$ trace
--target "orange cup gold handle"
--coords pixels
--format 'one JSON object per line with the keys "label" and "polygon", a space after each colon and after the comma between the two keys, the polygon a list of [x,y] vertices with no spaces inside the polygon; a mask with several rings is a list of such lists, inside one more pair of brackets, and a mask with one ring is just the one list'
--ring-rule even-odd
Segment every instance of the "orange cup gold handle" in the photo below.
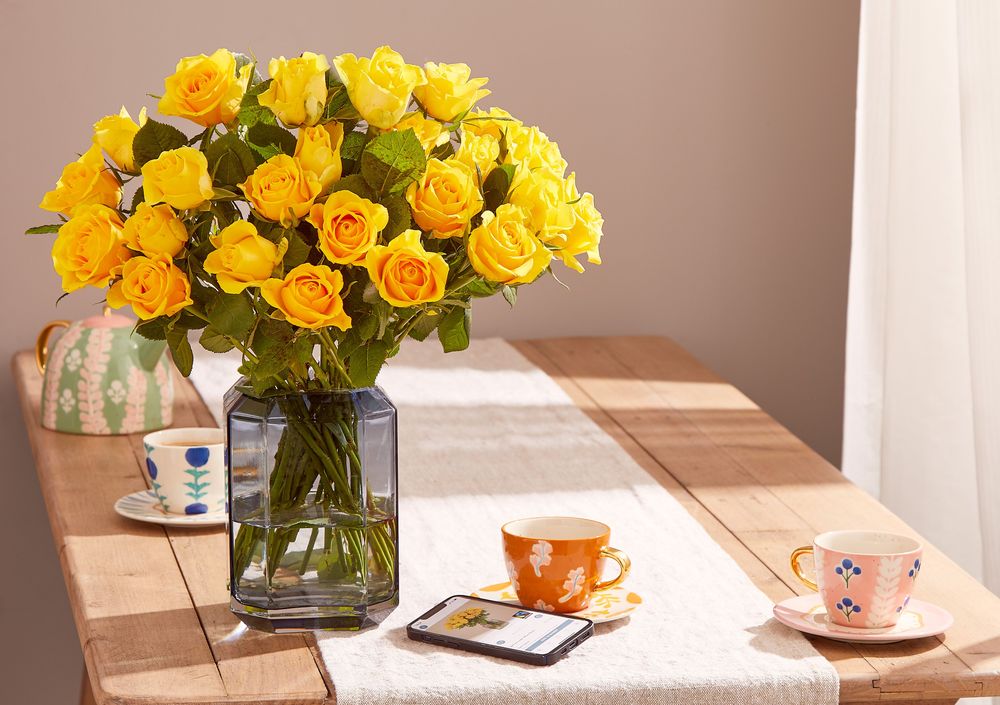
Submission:
{"label": "orange cup gold handle", "polygon": [[594,587],[595,591],[605,590],[615,587],[625,580],[629,573],[631,566],[631,560],[625,552],[615,548],[608,547],[601,549],[600,554],[602,557],[606,557],[616,562],[620,569],[620,573],[614,579],[597,583]]}
{"label": "orange cup gold handle", "polygon": [[803,556],[808,554],[812,554],[814,550],[812,546],[804,546],[794,549],[790,556],[790,565],[793,572],[800,581],[809,588],[818,592],[818,587],[817,583],[803,574],[799,559]]}
{"label": "orange cup gold handle", "polygon": [[44,373],[48,354],[48,343],[52,334],[56,329],[68,327],[71,323],[66,320],[57,320],[49,322],[42,330],[37,337],[35,349],[35,357],[36,365],[40,373]]}

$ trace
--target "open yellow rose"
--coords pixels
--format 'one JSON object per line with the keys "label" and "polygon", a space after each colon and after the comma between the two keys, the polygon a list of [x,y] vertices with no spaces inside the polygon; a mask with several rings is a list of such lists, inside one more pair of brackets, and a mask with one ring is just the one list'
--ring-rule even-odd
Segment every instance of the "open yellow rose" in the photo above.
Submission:
{"label": "open yellow rose", "polygon": [[451,121],[470,110],[474,104],[491,93],[481,88],[488,82],[487,78],[470,79],[471,69],[465,63],[449,64],[429,62],[423,65],[427,83],[414,89],[414,95],[429,115],[443,121]]}
{"label": "open yellow rose", "polygon": [[285,238],[277,245],[258,234],[256,227],[248,221],[239,220],[226,227],[209,239],[216,249],[207,255],[204,261],[205,272],[215,275],[221,289],[228,294],[240,293],[250,286],[260,286],[270,277],[274,269],[281,261],[289,244]]}
{"label": "open yellow rose", "polygon": [[312,171],[305,170],[297,159],[283,154],[278,154],[257,167],[254,171],[240,187],[256,212],[265,219],[275,221],[286,227],[292,227],[297,224],[299,219],[307,214],[322,189],[319,179]]}
{"label": "open yellow rose", "polygon": [[342,166],[340,151],[344,136],[343,125],[337,122],[332,122],[322,125],[302,127],[299,131],[294,157],[298,159],[303,168],[315,174],[324,192],[342,176]]}
{"label": "open yellow rose", "polygon": [[107,303],[115,309],[129,304],[136,316],[142,320],[148,320],[162,316],[172,316],[187,306],[192,304],[190,283],[185,272],[175,265],[169,256],[161,254],[153,257],[140,256],[129,259],[121,269],[121,278],[108,290]]}
{"label": "open yellow rose", "polygon": [[567,180],[567,195],[571,197],[574,216],[574,223],[566,233],[566,242],[557,253],[566,266],[579,272],[585,271],[575,257],[585,253],[589,262],[595,264],[601,264],[599,245],[603,234],[602,230],[604,221],[603,217],[594,205],[594,197],[589,192],[579,196],[575,183],[575,173],[571,173]]}
{"label": "open yellow rose", "polygon": [[124,239],[129,248],[148,256],[163,254],[174,257],[183,249],[189,238],[188,230],[169,205],[163,204],[153,206],[148,203],[140,203],[134,212],[124,223]]}
{"label": "open yellow rose", "polygon": [[443,298],[448,274],[448,266],[441,253],[428,253],[421,243],[419,230],[407,230],[384,246],[375,246],[367,253],[366,266],[370,277],[382,298],[396,307],[405,307],[437,301]]}
{"label": "open yellow rose", "polygon": [[105,166],[100,147],[94,144],[77,160],[64,167],[54,189],[46,193],[39,205],[44,210],[72,215],[75,209],[94,204],[101,204],[114,208],[118,206],[121,198],[122,188],[116,176]]}
{"label": "open yellow rose", "polygon": [[52,258],[54,269],[62,277],[62,287],[65,292],[72,292],[85,286],[104,287],[110,280],[113,270],[125,262],[131,255],[123,243],[123,224],[117,212],[102,204],[92,204],[78,208],[72,217],[60,227],[52,248]]}
{"label": "open yellow rose", "polygon": [[435,238],[462,237],[470,221],[482,208],[483,202],[477,183],[475,171],[464,163],[451,159],[445,161],[429,159],[423,176],[408,187],[405,196],[411,207],[415,222]]}
{"label": "open yellow rose", "polygon": [[139,123],[134,122],[126,109],[123,105],[119,114],[106,116],[95,123],[93,140],[100,148],[104,150],[120,169],[126,172],[135,173],[135,166],[133,148],[134,138],[139,128],[147,122],[146,107],[142,108],[139,114]]}
{"label": "open yellow rose", "polygon": [[320,249],[328,260],[337,264],[356,265],[363,264],[366,254],[378,241],[379,232],[388,224],[388,212],[385,207],[345,190],[334,192],[324,203],[313,206],[308,219],[317,229]]}
{"label": "open yellow rose", "polygon": [[385,45],[376,49],[371,58],[359,58],[352,54],[343,54],[336,57],[333,62],[340,79],[345,86],[352,104],[369,124],[380,129],[389,129],[399,121],[405,112],[414,88],[427,82],[421,67],[406,64],[401,55]]}
{"label": "open yellow rose", "polygon": [[543,167],[550,169],[561,177],[567,168],[567,162],[562,156],[557,144],[553,142],[537,127],[525,127],[521,125],[513,125],[508,128],[507,135],[507,142],[508,150],[506,158],[507,163],[518,164],[518,169],[515,178],[515,184],[518,178],[536,169]]}
{"label": "open yellow rose", "polygon": [[326,72],[330,68],[327,58],[323,55],[305,51],[300,57],[289,59],[282,57],[269,61],[269,71],[272,81],[266,90],[258,96],[259,105],[269,108],[287,126],[316,125],[324,113],[327,96]]}
{"label": "open yellow rose", "polygon": [[513,127],[523,125],[521,121],[513,117],[506,111],[500,108],[492,107],[488,111],[476,110],[472,111],[463,119],[461,124],[463,135],[470,134],[482,135],[487,134],[499,141],[504,133],[508,132]]}
{"label": "open yellow rose", "polygon": [[545,243],[560,248],[566,245],[568,231],[573,227],[576,219],[570,202],[578,198],[571,184],[554,171],[545,166],[531,171],[526,171],[522,178],[515,177],[515,186],[511,191],[509,198],[510,202],[523,208],[528,216],[531,229]]}
{"label": "open yellow rose", "polygon": [[470,234],[467,253],[474,269],[489,281],[506,284],[531,283],[547,267],[552,258],[551,254],[531,232],[526,214],[520,207],[510,204],[503,204],[497,210],[495,215],[484,213],[483,223]]}
{"label": "open yellow rose", "polygon": [[461,145],[455,155],[455,160],[467,165],[474,170],[478,169],[480,178],[484,181],[489,174],[497,164],[497,160],[499,156],[499,141],[488,133],[479,134],[471,133],[465,133],[462,137]]}
{"label": "open yellow rose", "polygon": [[446,144],[450,138],[450,134],[441,123],[435,120],[426,118],[419,112],[406,113],[392,128],[393,131],[403,131],[407,129],[413,129],[417,138],[427,155],[436,147]]}
{"label": "open yellow rose", "polygon": [[166,203],[178,210],[195,208],[211,198],[214,193],[206,156],[196,148],[186,146],[161,153],[159,157],[145,163],[142,168],[144,200],[149,203]]}
{"label": "open yellow rose", "polygon": [[351,319],[345,311],[342,297],[343,279],[341,272],[324,265],[315,265],[306,263],[293,268],[283,279],[269,279],[262,284],[261,293],[266,301],[284,314],[286,319],[294,325],[314,329],[332,326],[344,330],[351,328]]}
{"label": "open yellow rose", "polygon": [[164,94],[157,105],[161,114],[183,117],[205,127],[230,122],[236,117],[250,78],[252,68],[248,63],[237,71],[235,55],[225,49],[219,49],[210,56],[204,54],[182,58],[178,63],[174,74],[166,78]]}

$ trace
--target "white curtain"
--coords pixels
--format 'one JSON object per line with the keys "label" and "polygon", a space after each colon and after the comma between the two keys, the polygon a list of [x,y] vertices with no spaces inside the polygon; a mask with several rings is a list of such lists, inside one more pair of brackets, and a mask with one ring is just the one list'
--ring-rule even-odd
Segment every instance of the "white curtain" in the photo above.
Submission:
{"label": "white curtain", "polygon": [[863,0],[860,39],[854,214],[849,300],[843,470],[995,591],[1000,591],[1000,3],[993,0]]}

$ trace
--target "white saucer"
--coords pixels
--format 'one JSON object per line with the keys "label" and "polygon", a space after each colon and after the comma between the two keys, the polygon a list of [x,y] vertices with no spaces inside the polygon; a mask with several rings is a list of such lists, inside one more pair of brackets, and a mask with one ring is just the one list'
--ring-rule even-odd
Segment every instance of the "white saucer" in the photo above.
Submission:
{"label": "white saucer", "polygon": [[808,594],[787,599],[775,605],[773,611],[775,618],[782,623],[799,631],[838,641],[886,644],[938,635],[947,630],[954,622],[952,615],[941,607],[912,598],[903,610],[895,626],[876,629],[853,628],[837,625],[828,621],[826,610],[818,594]]}
{"label": "white saucer", "polygon": [[159,506],[156,496],[150,490],[143,490],[122,497],[115,503],[114,508],[119,515],[131,519],[144,522],[164,525],[190,527],[218,526],[226,524],[228,517],[227,512],[221,512],[185,515],[166,513]]}
{"label": "white saucer", "polygon": [[[636,610],[642,602],[641,596],[623,586],[617,586],[593,594],[590,605],[585,609],[570,615],[588,619],[595,623],[601,623],[613,621],[626,617]],[[503,582],[482,587],[470,596],[518,605],[520,604],[510,582]]]}

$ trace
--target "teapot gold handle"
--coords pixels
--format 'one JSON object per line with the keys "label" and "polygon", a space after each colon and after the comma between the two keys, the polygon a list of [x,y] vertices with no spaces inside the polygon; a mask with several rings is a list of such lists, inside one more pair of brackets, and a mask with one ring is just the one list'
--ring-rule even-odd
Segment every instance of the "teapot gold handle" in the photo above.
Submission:
{"label": "teapot gold handle", "polygon": [[48,343],[51,336],[54,331],[59,328],[65,328],[69,326],[70,322],[66,320],[56,320],[50,322],[42,329],[37,338],[35,349],[35,357],[36,365],[40,373],[44,373],[48,355]]}

